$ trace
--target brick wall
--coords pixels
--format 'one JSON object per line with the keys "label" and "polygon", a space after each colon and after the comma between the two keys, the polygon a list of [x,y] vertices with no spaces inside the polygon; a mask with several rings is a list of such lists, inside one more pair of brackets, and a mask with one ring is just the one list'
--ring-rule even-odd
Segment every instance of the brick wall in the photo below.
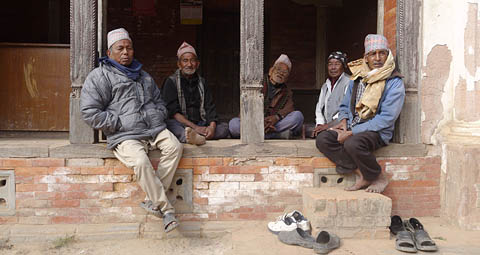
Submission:
{"label": "brick wall", "polygon": [[[16,185],[16,216],[0,216],[0,223],[39,224],[62,224],[141,222],[159,220],[143,211],[137,204],[145,198],[145,194],[133,180],[133,171],[125,167],[116,159],[66,159],[44,158],[23,159],[19,158],[0,158],[0,170],[14,170]],[[183,158],[180,162],[179,168],[193,170],[193,213],[179,215],[182,220],[257,220],[270,219],[284,211],[302,208],[302,188],[313,186],[313,169],[334,167],[328,159],[321,157],[297,158],[282,157],[270,158],[225,158]],[[440,157],[425,157],[423,158],[385,158],[378,160],[392,180],[384,194],[393,199],[393,214],[399,214],[403,216],[438,216],[440,205],[439,187],[440,171]],[[158,164],[158,160],[152,160],[154,167]]]}
{"label": "brick wall", "polygon": [[123,27],[128,30],[134,43],[135,53],[135,57],[143,64],[146,71],[151,74],[159,86],[164,82],[162,81],[176,70],[176,63],[177,59],[176,54],[178,48],[183,41],[187,41],[193,45],[197,45],[197,32],[198,26],[194,25],[180,25],[180,18],[179,1],[173,0],[167,0],[157,1],[155,13],[156,11],[156,16],[133,16],[132,5],[132,0],[120,0],[116,1],[109,1],[108,5],[107,24],[107,31],[121,27]]}
{"label": "brick wall", "polygon": [[396,214],[405,217],[440,216],[440,191],[441,159],[438,155],[437,157],[417,157],[401,158],[383,159],[378,161],[385,170],[391,181],[384,194],[392,199],[392,215]]}
{"label": "brick wall", "polygon": [[390,48],[395,55],[396,51],[396,7],[397,1],[395,0],[385,0],[384,3],[384,34],[387,39],[389,43]]}

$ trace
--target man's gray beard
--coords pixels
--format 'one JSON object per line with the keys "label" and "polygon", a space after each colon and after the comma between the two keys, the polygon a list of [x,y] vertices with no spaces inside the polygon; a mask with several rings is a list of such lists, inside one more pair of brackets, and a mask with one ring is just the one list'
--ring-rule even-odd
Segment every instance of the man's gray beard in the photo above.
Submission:
{"label": "man's gray beard", "polygon": [[196,69],[182,69],[182,72],[186,75],[193,75],[196,71]]}

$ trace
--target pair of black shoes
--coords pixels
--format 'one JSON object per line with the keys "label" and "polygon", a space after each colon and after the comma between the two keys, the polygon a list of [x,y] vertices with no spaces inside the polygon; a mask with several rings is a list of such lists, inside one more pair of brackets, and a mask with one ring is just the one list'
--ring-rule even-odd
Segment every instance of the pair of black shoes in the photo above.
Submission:
{"label": "pair of black shoes", "polygon": [[402,221],[401,217],[396,215],[391,217],[390,232],[394,235],[396,235],[396,241],[395,248],[400,251],[414,253],[418,250],[425,251],[435,251],[438,249],[434,241],[430,238],[429,234],[425,231],[423,226],[418,219],[414,218],[410,218],[409,220]]}

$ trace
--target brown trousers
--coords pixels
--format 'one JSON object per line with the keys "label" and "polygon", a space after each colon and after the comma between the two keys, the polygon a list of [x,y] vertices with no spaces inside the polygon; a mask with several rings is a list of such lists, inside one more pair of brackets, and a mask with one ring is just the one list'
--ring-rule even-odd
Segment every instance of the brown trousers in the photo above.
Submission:
{"label": "brown trousers", "polygon": [[334,131],[330,130],[326,130],[317,135],[316,142],[316,147],[329,159],[336,164],[336,169],[338,173],[344,174],[352,172],[358,168],[361,172],[366,181],[372,181],[376,179],[381,172],[381,166],[379,165],[373,152],[374,151],[386,145],[385,144],[377,132],[369,131],[356,134],[350,137],[342,144],[337,141],[338,134]]}

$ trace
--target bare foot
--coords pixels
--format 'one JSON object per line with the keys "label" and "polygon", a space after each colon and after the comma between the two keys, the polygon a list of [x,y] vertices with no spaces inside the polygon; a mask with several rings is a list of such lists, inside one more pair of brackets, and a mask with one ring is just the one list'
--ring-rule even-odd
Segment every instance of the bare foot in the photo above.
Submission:
{"label": "bare foot", "polygon": [[349,187],[345,188],[346,191],[354,191],[362,189],[366,187],[371,184],[370,182],[364,179],[361,173],[357,168],[354,172],[355,172],[356,176],[356,180],[355,184]]}
{"label": "bare foot", "polygon": [[189,127],[187,127],[186,126],[185,131],[186,142],[193,145],[202,145],[206,143],[206,140],[204,136],[202,136],[196,132],[196,131]]}
{"label": "bare foot", "polygon": [[366,192],[378,193],[382,193],[389,183],[389,181],[383,173],[384,172],[381,172],[377,179],[373,181],[370,185],[366,190]]}

